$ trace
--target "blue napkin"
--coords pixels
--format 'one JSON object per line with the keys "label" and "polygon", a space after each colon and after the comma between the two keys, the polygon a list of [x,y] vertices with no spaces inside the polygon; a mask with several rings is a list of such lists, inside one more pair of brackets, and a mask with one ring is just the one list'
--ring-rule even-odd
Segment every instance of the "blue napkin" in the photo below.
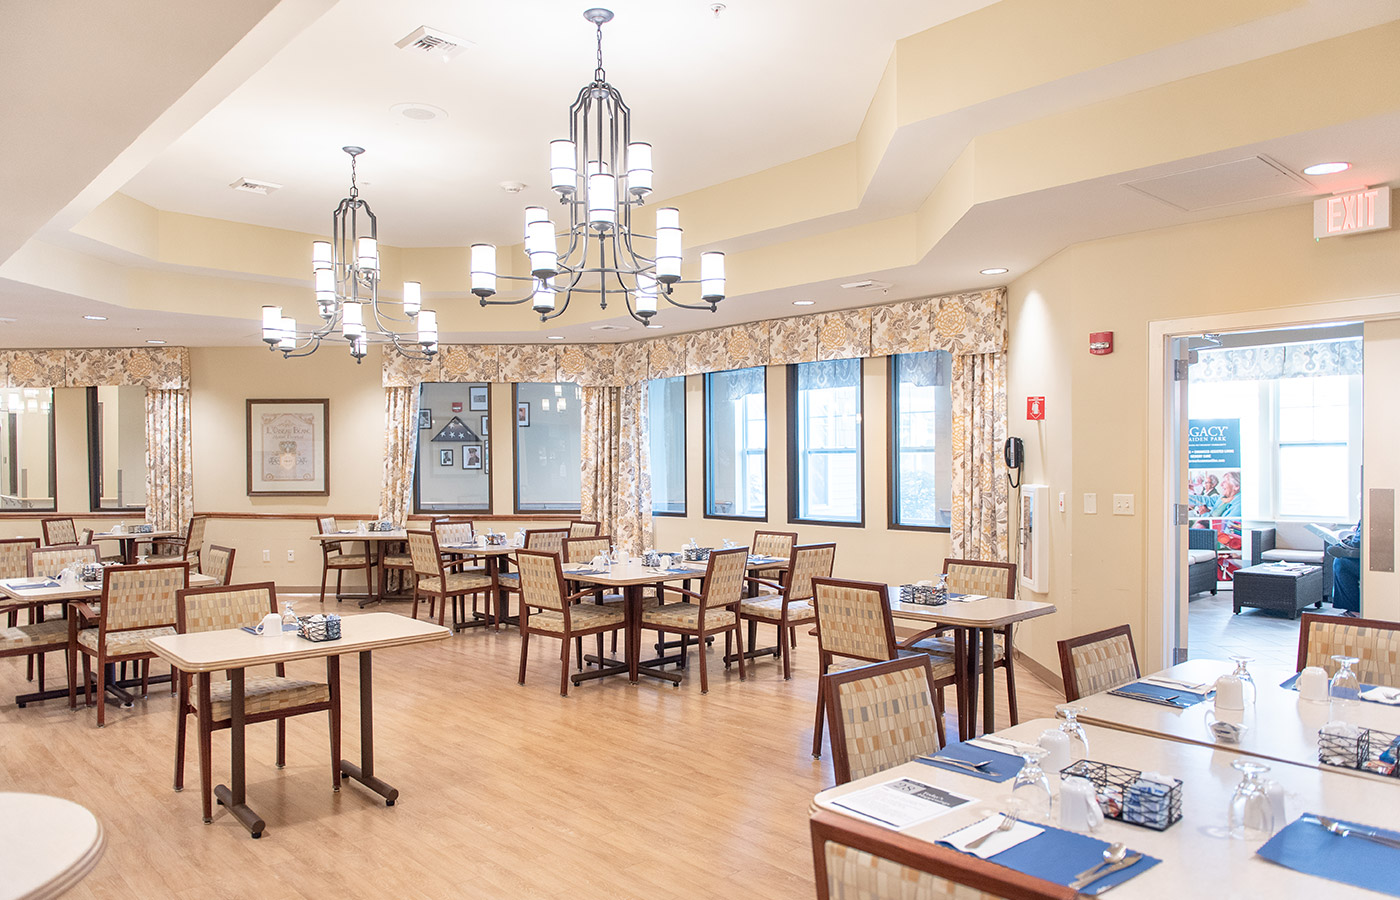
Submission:
{"label": "blue napkin", "polygon": [[10,584],[9,587],[13,590],[19,591],[36,590],[60,587],[60,583],[54,579],[49,579],[43,582],[39,582],[23,584]]}
{"label": "blue napkin", "polygon": [[[1296,682],[1302,673],[1296,673],[1278,685],[1282,688],[1297,691],[1297,686]],[[1359,691],[1363,693],[1373,689],[1378,686],[1376,685],[1361,683]],[[1369,702],[1392,706],[1395,704],[1387,704],[1362,696],[1357,698],[1364,702]]]}
{"label": "blue napkin", "polygon": [[674,567],[663,570],[665,573],[672,574],[697,574],[697,570],[687,567]]}
{"label": "blue napkin", "polygon": [[1144,682],[1136,682],[1113,689],[1109,693],[1118,696],[1124,696],[1130,699],[1145,698],[1184,709],[1206,700],[1206,695]]}
{"label": "blue napkin", "polygon": [[1020,756],[990,750],[960,742],[948,745],[935,755],[975,763],[989,760],[990,764],[977,772],[954,765],[941,765],[932,759],[922,758],[917,760],[921,763],[954,772],[997,782],[1004,782],[1016,777],[1025,762]]}
{"label": "blue napkin", "polygon": [[[1329,832],[1315,822],[1316,813],[1308,813],[1281,830],[1258,850],[1258,856],[1294,870],[1390,895],[1400,897],[1400,883],[1394,875],[1400,865],[1400,850],[1386,847],[1358,837],[1342,837]],[[1346,826],[1373,831],[1400,841],[1400,833],[1344,820]]]}
{"label": "blue napkin", "polygon": [[[1103,852],[1110,844],[1095,838],[1036,823],[1043,833],[990,857],[991,861],[1031,876],[1068,886],[1078,874],[1103,861]],[[1159,863],[1159,859],[1143,854],[1142,858],[1132,866],[1091,883],[1082,893],[1094,895],[1131,879]]]}

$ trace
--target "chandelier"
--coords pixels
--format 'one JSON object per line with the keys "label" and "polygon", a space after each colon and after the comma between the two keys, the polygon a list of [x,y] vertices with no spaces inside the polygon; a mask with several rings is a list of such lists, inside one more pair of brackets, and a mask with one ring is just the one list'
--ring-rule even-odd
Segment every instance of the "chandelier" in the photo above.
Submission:
{"label": "chandelier", "polygon": [[[391,344],[398,352],[410,358],[429,359],[439,350],[436,312],[421,308],[421,284],[405,281],[402,302],[381,299],[378,294],[380,270],[376,218],[368,203],[360,198],[356,178],[356,159],[365,149],[348,145],[341,149],[351,157],[351,185],[348,197],[342,199],[332,215],[332,241],[314,241],[312,254],[316,302],[321,323],[306,333],[298,332],[295,319],[283,316],[281,306],[263,306],[262,338],[274,352],[280,350],[285,358],[308,356],[318,350],[323,340],[343,338],[357,364],[365,357],[369,343]],[[411,326],[402,333],[394,329],[394,323]],[[397,315],[391,308],[402,307]]]}
{"label": "chandelier", "polygon": [[[567,231],[558,232],[545,207],[532,206],[525,209],[524,244],[532,272],[527,276],[498,275],[495,245],[486,243],[472,244],[470,256],[471,289],[483,306],[530,303],[542,322],[564,314],[574,293],[597,295],[601,308],[606,309],[610,298],[622,297],[630,317],[646,325],[656,313],[660,297],[677,308],[714,310],[725,295],[724,253],[706,252],[700,255],[699,303],[681,303],[672,295],[677,284],[694,284],[681,279],[682,235],[677,208],[657,208],[653,236],[634,232],[633,214],[652,190],[652,146],[631,140],[630,111],[618,90],[607,82],[602,57],[602,26],[615,15],[608,9],[591,8],[583,14],[597,29],[597,63],[592,82],[584,86],[570,108],[569,139],[550,142],[550,184],[568,215]],[[498,278],[526,283],[524,295],[514,299],[495,299]],[[653,256],[644,255],[641,241],[650,242]]]}

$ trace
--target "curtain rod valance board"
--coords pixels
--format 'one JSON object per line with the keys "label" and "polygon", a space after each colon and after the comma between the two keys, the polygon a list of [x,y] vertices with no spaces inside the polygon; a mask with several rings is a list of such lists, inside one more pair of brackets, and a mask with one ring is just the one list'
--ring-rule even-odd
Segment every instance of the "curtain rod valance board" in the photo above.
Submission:
{"label": "curtain rod valance board", "polygon": [[103,386],[139,386],[155,390],[185,390],[189,389],[190,365],[188,350],[182,347],[28,350],[0,350],[0,385],[12,388],[53,388]]}
{"label": "curtain rod valance board", "polygon": [[781,365],[822,360],[877,357],[943,349],[956,356],[1004,352],[1006,341],[1006,289],[999,289],[731,326],[656,339],[613,344],[549,345],[527,344],[446,344],[432,361],[407,359],[393,352],[383,356],[383,387],[412,387],[423,382],[564,382],[590,386],[625,386],[653,379],[767,365]]}

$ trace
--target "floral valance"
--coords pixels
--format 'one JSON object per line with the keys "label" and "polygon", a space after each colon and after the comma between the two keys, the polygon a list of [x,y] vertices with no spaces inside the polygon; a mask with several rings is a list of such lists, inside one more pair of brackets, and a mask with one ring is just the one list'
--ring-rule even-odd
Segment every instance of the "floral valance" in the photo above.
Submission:
{"label": "floral valance", "polygon": [[1190,367],[1189,378],[1193,381],[1230,381],[1362,374],[1363,342],[1358,338],[1239,348],[1201,349],[1198,353],[1198,361]]}
{"label": "floral valance", "polygon": [[0,385],[16,388],[52,388],[102,386],[138,386],[158,390],[180,390],[189,388],[190,366],[188,349],[179,347],[109,348],[41,350],[0,350]]}
{"label": "floral valance", "polygon": [[652,379],[757,366],[882,356],[942,349],[956,356],[1003,352],[1006,345],[1006,289],[999,289],[745,324],[649,340],[615,344],[545,345],[445,345],[431,361],[411,360],[393,352],[383,355],[383,386],[411,387],[423,382],[564,382],[590,386],[624,386]]}

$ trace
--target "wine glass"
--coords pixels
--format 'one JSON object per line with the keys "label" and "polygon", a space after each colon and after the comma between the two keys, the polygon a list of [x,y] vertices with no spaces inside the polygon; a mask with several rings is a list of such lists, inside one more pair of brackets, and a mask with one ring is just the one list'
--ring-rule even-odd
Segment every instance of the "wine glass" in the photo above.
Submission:
{"label": "wine glass", "polygon": [[1012,786],[1011,797],[1016,798],[1022,803],[1024,812],[1021,817],[1045,822],[1050,818],[1052,794],[1048,778],[1039,763],[1049,751],[1039,746],[1028,745],[1019,751],[1025,761]]}
{"label": "wine glass", "polygon": [[1359,703],[1360,684],[1358,678],[1351,667],[1358,662],[1358,658],[1342,655],[1331,656],[1333,661],[1339,664],[1339,668],[1332,678],[1329,685],[1329,698],[1331,702],[1331,719],[1341,721],[1348,720],[1357,708]]}
{"label": "wine glass", "polygon": [[1267,792],[1267,786],[1261,776],[1269,771],[1269,767],[1261,763],[1241,758],[1232,763],[1233,768],[1242,773],[1243,777],[1230,800],[1228,814],[1230,837],[1253,841],[1265,841],[1273,835],[1275,826],[1273,806]]}
{"label": "wine glass", "polygon": [[[1059,728],[1071,738],[1071,755],[1074,760],[1085,759],[1089,758],[1089,742],[1083,725],[1077,721],[1077,715],[1086,711],[1086,707],[1070,704],[1063,704],[1056,707],[1057,711],[1064,719]],[[1073,745],[1077,740],[1079,746],[1076,750]]]}
{"label": "wine glass", "polygon": [[1233,673],[1241,682],[1241,692],[1245,699],[1247,704],[1253,704],[1257,703],[1258,692],[1256,683],[1247,669],[1247,664],[1255,660],[1251,657],[1235,654],[1228,658],[1237,665]]}

